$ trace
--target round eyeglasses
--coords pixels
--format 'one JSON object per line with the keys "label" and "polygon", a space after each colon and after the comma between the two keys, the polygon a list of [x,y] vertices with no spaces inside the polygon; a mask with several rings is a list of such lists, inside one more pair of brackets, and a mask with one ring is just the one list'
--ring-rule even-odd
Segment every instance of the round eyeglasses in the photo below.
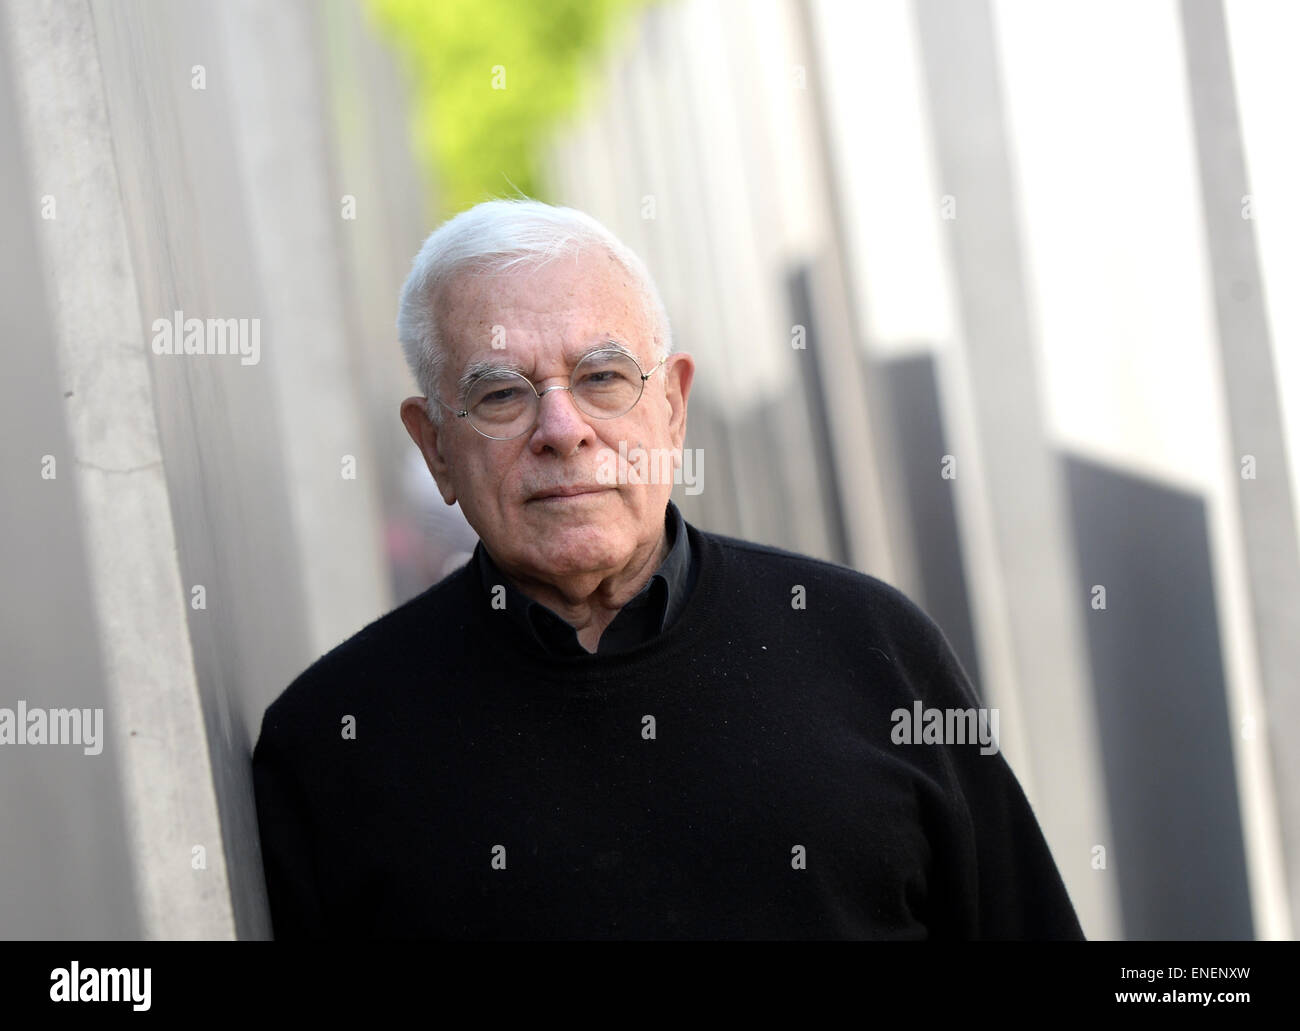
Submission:
{"label": "round eyeglasses", "polygon": [[490,369],[474,377],[466,390],[464,408],[458,409],[437,398],[431,398],[468,422],[480,434],[491,439],[506,440],[517,438],[532,428],[538,415],[542,395],[555,390],[569,390],[577,408],[592,419],[613,419],[626,414],[637,404],[643,392],[645,383],[666,360],[664,355],[649,372],[643,372],[635,357],[620,349],[602,349],[587,354],[574,367],[568,386],[551,386],[539,392],[523,374],[507,369]]}

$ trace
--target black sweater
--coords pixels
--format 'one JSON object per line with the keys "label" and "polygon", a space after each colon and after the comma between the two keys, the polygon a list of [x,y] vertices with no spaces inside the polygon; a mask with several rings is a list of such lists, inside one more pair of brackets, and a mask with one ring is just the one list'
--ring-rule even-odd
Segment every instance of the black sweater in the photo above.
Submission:
{"label": "black sweater", "polygon": [[466,566],[358,633],[312,665],[268,708],[252,761],[265,869],[275,935],[482,939],[733,938],[771,939],[1082,938],[1079,923],[1029,805],[1002,754],[982,754],[979,744],[894,744],[895,709],[978,707],[968,680],[938,627],[896,589],[843,567],[700,531],[687,523],[699,560],[698,581],[681,616],[658,638],[616,655],[547,656],[521,633]]}

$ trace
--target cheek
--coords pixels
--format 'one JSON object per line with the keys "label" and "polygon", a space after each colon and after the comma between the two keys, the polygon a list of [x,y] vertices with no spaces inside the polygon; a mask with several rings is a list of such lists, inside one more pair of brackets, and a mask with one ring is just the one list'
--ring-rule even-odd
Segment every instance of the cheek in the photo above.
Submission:
{"label": "cheek", "polygon": [[511,516],[506,502],[509,494],[505,487],[510,470],[509,462],[502,466],[495,456],[475,450],[462,454],[454,469],[454,480],[462,510],[489,525],[497,524]]}
{"label": "cheek", "polygon": [[521,464],[516,452],[487,455],[475,472],[482,486],[480,494],[485,504],[491,507],[494,519],[505,521],[517,520],[523,517]]}

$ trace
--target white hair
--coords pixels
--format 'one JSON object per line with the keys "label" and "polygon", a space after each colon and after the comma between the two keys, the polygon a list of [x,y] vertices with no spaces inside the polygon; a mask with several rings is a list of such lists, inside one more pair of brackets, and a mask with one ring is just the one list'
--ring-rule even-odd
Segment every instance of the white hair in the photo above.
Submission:
{"label": "white hair", "polygon": [[[429,235],[416,257],[400,296],[397,327],[405,358],[423,394],[436,398],[446,358],[437,312],[441,288],[461,273],[496,273],[538,267],[561,255],[602,248],[631,275],[640,286],[655,333],[656,359],[672,352],[670,321],[657,288],[642,260],[596,219],[580,211],[525,198],[491,199],[457,214]],[[441,422],[442,405],[428,404],[431,417]]]}

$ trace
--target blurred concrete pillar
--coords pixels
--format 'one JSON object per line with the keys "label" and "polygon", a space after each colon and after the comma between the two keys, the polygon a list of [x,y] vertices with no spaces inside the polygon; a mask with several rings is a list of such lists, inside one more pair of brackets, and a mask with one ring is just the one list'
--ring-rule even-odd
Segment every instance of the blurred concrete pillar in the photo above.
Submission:
{"label": "blurred concrete pillar", "polygon": [[[846,560],[850,551],[832,462],[808,462],[807,456],[820,453],[817,443],[819,416],[804,403],[814,365],[805,336],[802,349],[795,347],[795,325],[803,325],[810,337],[815,328],[799,314],[808,270],[801,264],[805,249],[793,242],[783,205],[771,201],[782,193],[782,163],[805,161],[785,130],[783,116],[793,115],[797,102],[783,54],[772,55],[783,35],[774,3],[755,5],[746,0],[723,0],[722,16],[735,30],[725,33],[722,46],[734,87],[733,118],[743,157],[742,175],[748,220],[748,235],[732,245],[747,259],[745,311],[750,321],[746,336],[761,346],[747,348],[744,360],[765,359],[773,383],[764,393],[764,402],[753,418],[752,436],[762,441],[767,469],[765,492],[780,519],[771,538],[796,551],[828,559]],[[772,93],[784,93],[790,102],[784,109],[773,102]],[[786,196],[786,205],[801,200],[812,207],[814,199]]]}
{"label": "blurred concrete pillar", "polygon": [[[0,481],[5,484],[0,509],[0,706],[15,711],[19,702],[35,707],[113,712],[99,644],[97,600],[93,597],[76,460],[64,409],[84,404],[61,372],[55,320],[40,263],[41,239],[62,230],[50,226],[49,214],[69,216],[69,194],[53,195],[35,181],[17,108],[15,48],[6,8],[0,11],[0,187],[0,334],[5,346],[5,368],[0,380]],[[0,756],[0,936],[9,939],[115,939],[139,937],[133,857],[122,804],[120,751],[99,745],[36,747],[5,743]],[[93,841],[94,848],[71,848],[69,841]]]}
{"label": "blurred concrete pillar", "polygon": [[[317,656],[386,611],[391,597],[380,545],[379,471],[359,404],[371,368],[352,331],[359,311],[388,306],[390,321],[413,243],[388,259],[389,276],[358,280],[344,260],[345,206],[337,186],[320,10],[304,0],[274,5],[171,2],[14,3],[0,0],[21,146],[3,167],[24,156],[22,208],[39,212],[48,194],[59,216],[35,221],[33,267],[44,280],[46,301],[31,291],[22,318],[50,329],[13,342],[29,350],[52,338],[59,357],[54,417],[67,423],[68,450],[58,469],[72,484],[103,682],[106,736],[103,791],[117,765],[131,883],[118,885],[121,900],[135,899],[139,935],[164,938],[262,937],[270,933],[248,757],[266,704]],[[178,311],[184,319],[247,321],[261,346],[255,353],[159,353],[155,319],[170,324]],[[124,904],[105,901],[104,910],[65,937],[96,936]],[[63,917],[38,912],[15,933],[46,937]],[[77,845],[107,850],[101,880],[109,880],[114,847],[87,831]],[[365,71],[353,98],[363,107],[371,100]],[[43,501],[24,495],[20,510],[28,521]],[[71,560],[51,573],[76,580]],[[409,165],[392,175],[412,182]],[[45,768],[34,756],[22,770]]]}
{"label": "blurred concrete pillar", "polygon": [[[1300,722],[1300,555],[1295,508],[1290,489],[1285,439],[1254,230],[1244,208],[1251,192],[1244,161],[1236,95],[1221,0],[1184,0],[1180,6],[1197,157],[1234,467],[1226,472],[1238,507],[1250,594],[1256,650],[1267,709],[1267,739],[1272,760],[1293,927],[1300,927],[1300,745],[1293,732]],[[1253,468],[1248,479],[1243,465],[1248,455]]]}
{"label": "blurred concrete pillar", "polygon": [[[355,218],[339,221],[343,263],[345,335],[351,341],[362,411],[381,479],[385,513],[413,504],[401,475],[411,453],[423,464],[398,415],[399,400],[418,392],[399,348],[395,326],[398,293],[414,257],[434,223],[433,205],[411,158],[409,113],[398,67],[392,53],[370,29],[367,6],[354,0],[328,0],[312,5],[322,25],[327,72],[322,81],[328,97],[327,139],[332,149],[323,170],[330,184],[330,196],[337,205],[347,196],[356,199]],[[447,515],[464,524],[458,508],[448,512],[436,511],[430,519]]]}
{"label": "blurred concrete pillar", "polygon": [[242,186],[249,210],[250,246],[264,290],[264,321],[276,345],[265,354],[288,447],[283,448],[310,646],[317,655],[329,650],[388,608],[391,600],[381,551],[382,535],[378,503],[380,476],[359,411],[363,376],[360,346],[347,338],[351,326],[341,256],[350,203],[332,189],[325,78],[320,59],[323,41],[317,6],[309,0],[285,0],[274,4],[236,0],[219,6]]}
{"label": "blurred concrete pillar", "polygon": [[[1047,437],[1037,375],[1038,357],[1030,329],[1013,187],[990,10],[986,0],[916,0],[920,45],[931,114],[940,190],[956,204],[956,217],[946,222],[983,462],[992,514],[998,562],[1006,592],[1003,600],[1032,757],[1032,801],[1088,936],[1109,939],[1119,935],[1117,893],[1112,879],[1090,867],[1094,845],[1111,845],[1111,829],[1102,790],[1095,712],[1080,619],[1088,606],[1071,566],[1073,544],[1060,465]],[[996,704],[998,684],[987,687]]]}
{"label": "blurred concrete pillar", "polygon": [[804,70],[805,86],[795,91],[813,144],[806,156],[818,191],[815,213],[820,229],[820,248],[807,269],[810,306],[818,320],[817,343],[821,353],[815,372],[822,383],[833,447],[826,459],[834,463],[850,553],[843,560],[894,585],[913,596],[921,589],[914,558],[915,544],[895,467],[897,456],[888,409],[881,395],[882,384],[863,357],[865,336],[858,322],[858,307],[851,302],[850,252],[844,228],[845,207],[830,142],[831,131],[810,0],[795,0],[792,21],[792,62]]}
{"label": "blurred concrete pillar", "polygon": [[[187,598],[181,577],[149,367],[148,337],[140,312],[95,27],[87,4],[7,3],[4,10],[30,178],[38,194],[53,198],[62,216],[43,221],[35,258],[46,280],[71,450],[62,467],[75,482],[89,583],[105,678],[104,748],[113,752],[121,771],[124,816],[141,932],[145,937],[232,937],[234,925],[217,802],[209,766],[207,740],[186,623]],[[191,860],[201,854],[204,868],[196,870]]]}
{"label": "blurred concrete pillar", "polygon": [[[655,241],[644,257],[658,266],[661,291],[674,324],[674,346],[694,354],[698,365],[687,432],[687,446],[701,448],[704,456],[704,492],[682,501],[688,519],[693,508],[710,529],[745,537],[754,533],[752,485],[742,482],[738,419],[741,406],[729,381],[728,336],[736,321],[726,300],[729,270],[718,266],[720,219],[707,203],[710,193],[700,142],[708,124],[694,104],[692,83],[698,75],[685,6],[646,15],[656,27],[652,40],[662,61],[657,102],[646,110],[643,126],[657,135],[662,177],[655,192],[648,188],[628,189],[626,200],[639,206],[644,195],[654,194],[654,216],[646,231]],[[605,110],[606,126],[627,116],[625,111]],[[604,133],[593,144],[604,147]]]}

